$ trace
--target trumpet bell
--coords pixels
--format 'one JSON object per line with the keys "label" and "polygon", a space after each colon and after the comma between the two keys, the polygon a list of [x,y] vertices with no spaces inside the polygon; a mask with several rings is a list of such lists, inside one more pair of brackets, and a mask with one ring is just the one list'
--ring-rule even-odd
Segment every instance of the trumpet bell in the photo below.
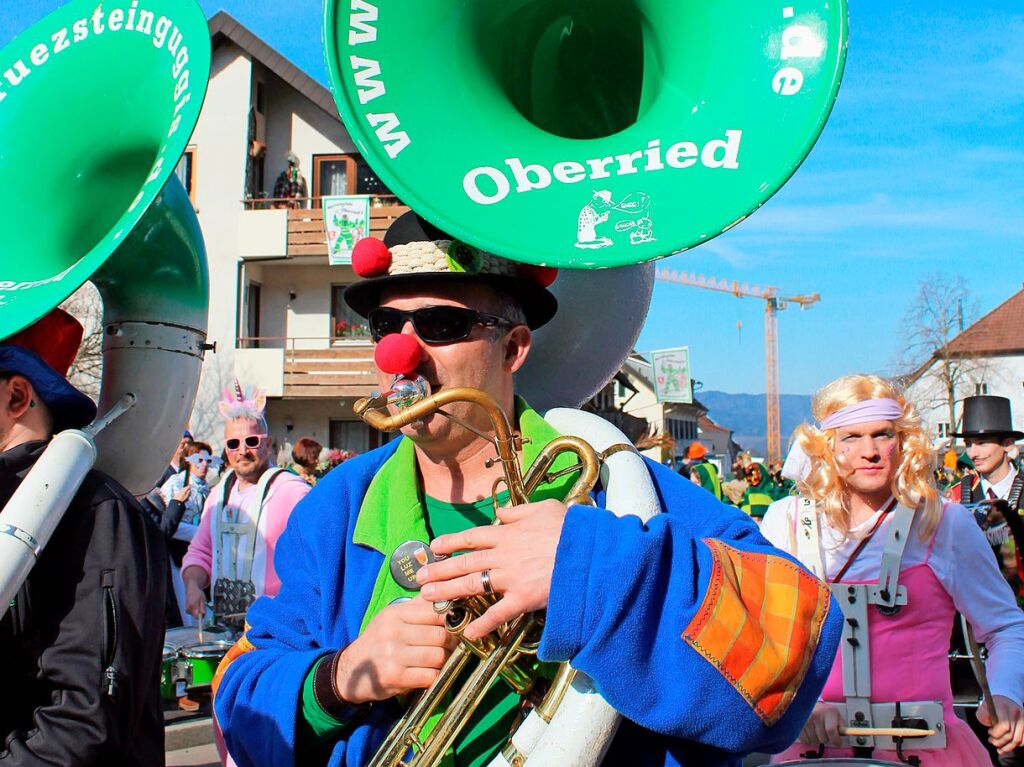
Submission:
{"label": "trumpet bell", "polygon": [[409,5],[365,0],[326,0],[327,65],[341,116],[366,160],[396,194],[439,228],[482,249],[528,263],[585,268],[632,264],[675,253],[708,240],[742,220],[778,190],[806,157],[824,126],[837,93],[846,56],[846,0],[819,0],[791,5],[745,0],[730,3],[669,0],[443,0]]}
{"label": "trumpet bell", "polygon": [[[175,232],[197,230],[194,211],[174,194],[175,205],[153,205],[171,177],[189,139],[204,100],[210,62],[209,33],[205,17],[197,4],[162,0],[148,0],[144,4],[121,7],[73,2],[51,13],[0,51],[0,114],[0,248],[0,339],[34,322],[93,276],[136,229],[153,237],[153,230]],[[147,247],[127,259],[151,274],[163,266]],[[151,224],[137,227],[145,215]]]}

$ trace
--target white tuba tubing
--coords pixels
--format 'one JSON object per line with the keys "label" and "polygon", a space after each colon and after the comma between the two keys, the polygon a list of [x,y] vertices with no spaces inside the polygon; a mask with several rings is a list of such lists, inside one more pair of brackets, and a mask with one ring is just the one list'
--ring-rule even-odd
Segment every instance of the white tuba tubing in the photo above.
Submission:
{"label": "white tuba tubing", "polygon": [[[512,743],[527,760],[528,767],[589,767],[600,763],[618,728],[620,716],[596,690],[592,681],[585,673],[578,672],[549,726],[534,710],[513,736]],[[662,509],[644,460],[634,451],[622,451],[611,455],[601,466],[601,483],[606,491],[606,508],[618,515],[633,514],[645,522]],[[556,408],[546,412],[544,418],[561,434],[581,437],[600,453],[615,444],[630,443],[620,430],[595,414],[571,408]],[[490,767],[511,767],[509,761],[501,754],[490,762]]]}
{"label": "white tuba tubing", "polygon": [[91,437],[83,431],[71,429],[58,433],[50,442],[3,509],[0,518],[0,618],[6,613],[11,601],[35,564],[39,554],[48,542],[79,487],[95,462],[97,455],[96,447]]}

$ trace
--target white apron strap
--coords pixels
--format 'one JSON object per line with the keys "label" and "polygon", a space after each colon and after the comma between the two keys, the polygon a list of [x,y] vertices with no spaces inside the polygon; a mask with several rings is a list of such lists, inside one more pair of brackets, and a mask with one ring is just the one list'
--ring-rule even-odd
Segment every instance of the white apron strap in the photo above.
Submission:
{"label": "white apron strap", "polygon": [[819,579],[825,580],[825,570],[821,550],[820,528],[816,505],[811,499],[800,497],[797,501],[797,514],[795,531],[796,543],[796,549],[793,553]]}

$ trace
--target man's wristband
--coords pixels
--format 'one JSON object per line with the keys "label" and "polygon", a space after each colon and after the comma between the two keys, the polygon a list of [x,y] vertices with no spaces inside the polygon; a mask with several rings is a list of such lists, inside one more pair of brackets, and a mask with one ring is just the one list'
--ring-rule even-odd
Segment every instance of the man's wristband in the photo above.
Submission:
{"label": "man's wristband", "polygon": [[324,712],[333,718],[341,722],[347,722],[368,711],[371,707],[371,703],[352,704],[342,698],[336,686],[336,679],[337,667],[342,651],[338,650],[333,656],[322,658],[318,663],[314,671],[313,686],[314,697],[317,703]]}

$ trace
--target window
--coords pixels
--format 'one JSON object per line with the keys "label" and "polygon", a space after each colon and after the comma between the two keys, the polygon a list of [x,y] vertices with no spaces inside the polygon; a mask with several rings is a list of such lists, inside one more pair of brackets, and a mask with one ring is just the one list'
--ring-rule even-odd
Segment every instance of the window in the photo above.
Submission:
{"label": "window", "polygon": [[355,313],[344,300],[343,295],[346,285],[331,285],[331,299],[330,336],[332,340],[354,339],[361,340],[369,340],[370,334],[366,319]]}
{"label": "window", "polygon": [[329,448],[334,449],[350,450],[358,453],[366,452],[369,448],[369,427],[362,421],[331,419],[329,423]]}
{"label": "window", "polygon": [[666,428],[669,434],[675,442],[686,441],[692,441],[697,439],[697,422],[678,419],[670,418],[666,420]]}
{"label": "window", "polygon": [[988,384],[983,382],[981,383],[975,383],[975,396],[988,395]]}
{"label": "window", "polygon": [[319,206],[319,198],[326,196],[364,194],[373,196],[390,195],[390,191],[373,171],[360,155],[337,154],[339,155],[315,155],[313,159],[313,193],[317,199],[313,203]]}
{"label": "window", "polygon": [[266,187],[265,180],[265,159],[266,155],[264,151],[257,157],[252,160],[252,169],[254,180],[254,184],[253,188],[259,190],[261,195],[266,196],[264,191]]}
{"label": "window", "polygon": [[948,422],[942,422],[937,425],[937,431],[939,439],[945,439],[950,437],[953,430]]}
{"label": "window", "polygon": [[254,282],[250,282],[247,288],[246,297],[246,334],[247,340],[243,348],[259,348],[260,344],[259,340],[252,340],[260,337],[261,289],[261,284]]}
{"label": "window", "polygon": [[326,196],[355,194],[356,161],[347,155],[316,155],[313,159],[313,193],[316,197],[315,204],[319,205],[319,198]]}
{"label": "window", "polygon": [[610,412],[615,410],[615,404],[612,384],[607,385],[594,396],[593,400],[593,404],[596,411],[605,413]]}
{"label": "window", "polygon": [[185,151],[178,163],[175,172],[187,192],[194,207],[196,203],[195,193],[197,148],[194,146],[189,146]]}

